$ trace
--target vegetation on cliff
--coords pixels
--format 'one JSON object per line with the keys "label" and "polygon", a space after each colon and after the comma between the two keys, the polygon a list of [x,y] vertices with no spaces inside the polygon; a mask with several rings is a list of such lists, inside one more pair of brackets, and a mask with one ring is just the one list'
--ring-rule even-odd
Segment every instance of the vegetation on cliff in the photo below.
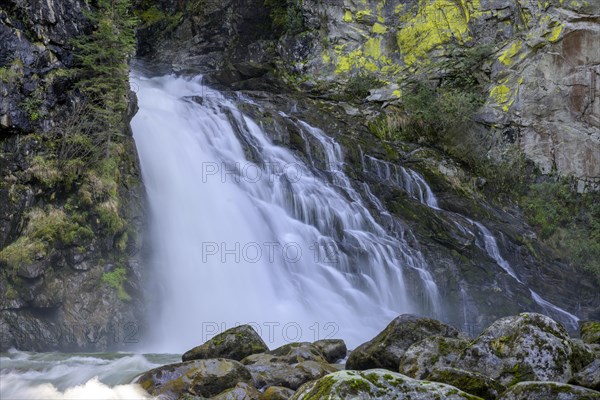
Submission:
{"label": "vegetation on cliff", "polygon": [[[73,100],[59,123],[48,132],[29,135],[24,139],[41,144],[39,152],[31,159],[27,173],[42,190],[39,195],[44,199],[24,214],[25,227],[17,239],[0,251],[0,262],[5,264],[13,280],[18,269],[38,259],[45,258],[56,249],[72,247],[83,253],[100,234],[111,238],[111,244],[103,256],[109,259],[123,257],[129,234],[122,208],[121,189],[134,160],[130,140],[122,140],[128,130],[127,114],[129,105],[128,61],[135,49],[135,28],[138,20],[132,16],[129,0],[103,1],[97,2],[97,8],[87,15],[93,27],[92,31],[73,40],[75,67],[62,73],[75,83],[70,92]],[[31,100],[24,106],[32,120],[38,119],[42,111]],[[119,298],[128,299],[119,286]]]}

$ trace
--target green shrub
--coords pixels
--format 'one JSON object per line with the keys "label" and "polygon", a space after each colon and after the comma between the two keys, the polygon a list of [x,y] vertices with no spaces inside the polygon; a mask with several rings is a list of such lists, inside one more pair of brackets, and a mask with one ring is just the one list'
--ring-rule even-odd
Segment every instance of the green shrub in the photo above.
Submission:
{"label": "green shrub", "polygon": [[346,85],[345,92],[347,96],[351,99],[363,99],[368,96],[370,90],[382,87],[384,84],[375,74],[371,74],[360,72],[351,75]]}
{"label": "green shrub", "polygon": [[127,301],[131,300],[131,298],[124,288],[124,284],[127,278],[127,274],[126,270],[121,266],[117,266],[113,271],[104,273],[102,277],[102,282],[106,284],[116,290],[118,298],[123,301]]}
{"label": "green shrub", "polygon": [[277,33],[281,34],[283,33],[296,34],[305,30],[303,13],[299,1],[301,0],[265,0],[263,4],[270,9],[270,14],[273,30]]}
{"label": "green shrub", "polygon": [[33,263],[32,262],[37,258],[38,254],[44,255],[46,251],[46,246],[42,241],[26,237],[20,237],[19,239],[7,246],[0,252],[0,264],[6,264],[13,275],[16,271],[20,267]]}
{"label": "green shrub", "polygon": [[532,185],[526,195],[520,200],[529,223],[535,227],[541,239],[548,244],[559,251],[560,255],[574,265],[590,272],[600,281],[600,194],[596,193],[580,194],[575,193],[569,182],[564,180],[557,180]]}

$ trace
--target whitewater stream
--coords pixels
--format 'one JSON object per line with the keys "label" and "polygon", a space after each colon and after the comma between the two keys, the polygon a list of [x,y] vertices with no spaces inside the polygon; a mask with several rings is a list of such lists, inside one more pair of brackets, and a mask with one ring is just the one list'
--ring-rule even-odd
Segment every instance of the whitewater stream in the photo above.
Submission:
{"label": "whitewater stream", "polygon": [[[365,183],[359,194],[344,172],[344,157],[340,146],[322,130],[282,113],[298,130],[307,144],[307,161],[275,143],[257,123],[237,109],[235,100],[203,86],[201,78],[187,79],[171,76],[147,78],[133,74],[131,83],[139,99],[139,111],[131,122],[151,209],[151,231],[153,284],[152,328],[142,353],[75,354],[10,352],[0,355],[0,399],[134,399],[149,398],[131,379],[150,368],[178,361],[181,353],[231,327],[248,322],[257,330],[271,349],[291,341],[311,341],[332,337],[343,338],[351,349],[374,336],[399,313],[412,313],[444,319],[444,305],[426,262],[411,234],[400,227],[391,235],[370,212],[375,209],[382,217],[390,215]],[[402,189],[416,201],[442,213],[434,194],[420,173],[364,155],[362,166]],[[501,254],[492,233],[479,223],[463,218],[461,229],[479,239],[478,244],[518,285],[523,283]],[[577,318],[553,305],[532,291],[532,297],[542,308],[576,323]],[[318,156],[310,144],[318,143]]]}

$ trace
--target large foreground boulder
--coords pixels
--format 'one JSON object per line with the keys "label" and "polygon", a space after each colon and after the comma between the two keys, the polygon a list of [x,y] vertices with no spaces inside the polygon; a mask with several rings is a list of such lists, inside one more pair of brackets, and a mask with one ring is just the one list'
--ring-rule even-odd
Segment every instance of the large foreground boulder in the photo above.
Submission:
{"label": "large foreground boulder", "polygon": [[323,339],[323,340],[314,341],[313,345],[322,353],[326,360],[330,363],[334,363],[339,361],[345,358],[347,354],[347,349],[346,345],[344,341],[340,339]]}
{"label": "large foreground boulder", "polygon": [[364,371],[340,371],[326,376],[316,381],[308,383],[301,387],[292,398],[293,400],[314,399],[356,399],[367,400],[374,399],[421,400],[441,399],[448,400],[468,399],[473,400],[481,400],[480,398],[463,392],[456,388],[445,384],[416,380],[401,374],[382,369],[372,369]]}
{"label": "large foreground boulder", "polygon": [[167,365],[150,370],[139,377],[136,381],[152,396],[160,396],[161,400],[177,399],[186,394],[207,397],[215,396],[229,389],[235,388],[238,383],[253,384],[251,373],[241,363],[232,360],[218,359],[210,359],[208,360],[199,360]]}
{"label": "large foreground boulder", "polygon": [[351,370],[362,370],[376,368],[385,368],[394,371],[398,371],[400,362],[406,350],[413,344],[426,338],[434,335],[455,338],[459,337],[459,331],[452,327],[436,320],[428,318],[423,318],[408,314],[404,314],[393,320],[383,331],[370,341],[361,345],[350,354],[346,364],[346,369]]}
{"label": "large foreground boulder", "polygon": [[600,359],[597,359],[576,374],[575,374],[569,383],[577,385],[582,386],[596,390],[600,390]]}
{"label": "large foreground boulder", "polygon": [[440,336],[431,336],[413,344],[406,350],[399,365],[399,372],[416,379],[424,379],[436,368],[440,368],[450,366],[458,359],[461,353],[467,346],[469,342],[461,338],[448,338]]}
{"label": "large foreground boulder", "polygon": [[[209,398],[212,400],[258,400],[261,394],[254,386],[246,383],[239,383],[234,387],[226,390],[217,395]],[[201,400],[197,396],[194,400]],[[183,399],[179,398],[178,400],[188,400],[184,398]]]}
{"label": "large foreground boulder", "polygon": [[310,343],[290,343],[267,353],[250,355],[241,361],[251,373],[255,386],[260,388],[272,386],[279,386],[295,390],[305,383],[314,380],[318,379],[332,372],[338,371],[337,369],[327,363],[324,357],[317,347]]}
{"label": "large foreground boulder", "polygon": [[254,329],[249,325],[241,325],[227,330],[217,335],[203,344],[192,349],[183,354],[182,361],[188,361],[200,359],[225,358],[238,361],[250,355],[269,351],[268,347]]}
{"label": "large foreground boulder", "polygon": [[509,386],[521,381],[548,381],[567,382],[572,376],[571,360],[572,356],[572,344],[566,330],[559,324],[550,318],[540,314],[524,313],[517,316],[506,317],[498,320],[485,330],[462,354],[455,366],[462,369],[477,372],[497,380],[504,385]]}
{"label": "large foreground boulder", "polygon": [[260,395],[259,400],[288,400],[293,396],[295,392],[291,389],[279,386],[270,386]]}
{"label": "large foreground boulder", "polygon": [[589,400],[600,399],[600,392],[595,391],[581,387],[572,385],[555,382],[521,382],[508,389],[498,400]]}
{"label": "large foreground boulder", "polygon": [[427,377],[426,380],[448,384],[458,388],[470,394],[475,395],[487,400],[495,400],[506,388],[494,380],[484,375],[473,372],[452,368],[441,368],[433,370]]}

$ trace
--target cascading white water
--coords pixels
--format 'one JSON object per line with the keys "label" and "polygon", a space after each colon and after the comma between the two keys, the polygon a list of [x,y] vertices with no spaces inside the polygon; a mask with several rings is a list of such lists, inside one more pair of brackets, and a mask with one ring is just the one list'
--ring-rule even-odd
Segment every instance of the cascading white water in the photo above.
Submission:
{"label": "cascading white water", "polygon": [[[161,305],[153,316],[163,350],[183,351],[236,324],[251,323],[271,346],[294,340],[313,340],[334,335],[344,338],[352,348],[373,336],[400,312],[415,312],[440,317],[439,294],[422,255],[400,238],[390,236],[375,220],[343,171],[343,159],[339,145],[320,130],[302,122],[294,122],[306,140],[318,143],[326,160],[319,160],[309,153],[310,162],[327,165],[324,175],[313,165],[305,164],[289,150],[274,145],[262,129],[219,93],[207,91],[198,79],[189,80],[168,76],[149,79],[134,76],[140,108],[132,123],[145,182],[154,216],[154,243],[157,272],[163,293]],[[408,296],[405,280],[410,278],[420,296]]]}
{"label": "cascading white water", "polygon": [[[484,248],[490,257],[506,272],[520,284],[524,286],[524,284],[514,271],[510,264],[501,254],[495,237],[485,226],[477,222],[471,221],[479,230],[483,236]],[[542,298],[538,293],[529,288],[528,289],[532,298],[542,309],[552,317],[557,319],[568,325],[572,330],[577,330],[579,318],[563,309]]]}
{"label": "cascading white water", "polygon": [[0,355],[0,399],[15,400],[49,399],[58,400],[68,400],[75,399],[88,400],[133,399],[140,400],[152,398],[139,385],[130,383],[133,378],[145,371],[164,364],[180,360],[180,356],[131,354],[117,353],[95,354],[39,353],[20,352],[15,350]]}
{"label": "cascading white water", "polygon": [[[423,177],[415,171],[394,165],[367,155],[362,155],[363,170],[374,174],[380,179],[402,189],[421,203],[437,211],[445,211],[440,209],[436,198],[431,189]],[[482,240],[480,246],[497,265],[520,285],[526,285],[518,276],[510,264],[501,254],[496,238],[489,229],[479,222],[458,215],[454,213],[449,213],[457,216],[460,220],[452,220],[456,227],[464,234],[475,237],[475,233],[458,221],[463,220],[476,227],[480,234]],[[579,318],[563,309],[542,298],[538,293],[527,287],[532,298],[544,312],[568,325],[572,330],[577,330]],[[468,328],[466,313],[466,293],[461,287],[461,298],[463,305],[463,316],[465,328]],[[365,183],[365,191],[370,201],[378,208],[384,208],[371,192]]]}
{"label": "cascading white water", "polygon": [[438,202],[430,187],[425,180],[420,174],[413,170],[384,161],[367,155],[363,155],[362,165],[364,171],[374,173],[380,180],[389,182],[403,190],[421,203],[426,205],[433,209],[439,210]]}

